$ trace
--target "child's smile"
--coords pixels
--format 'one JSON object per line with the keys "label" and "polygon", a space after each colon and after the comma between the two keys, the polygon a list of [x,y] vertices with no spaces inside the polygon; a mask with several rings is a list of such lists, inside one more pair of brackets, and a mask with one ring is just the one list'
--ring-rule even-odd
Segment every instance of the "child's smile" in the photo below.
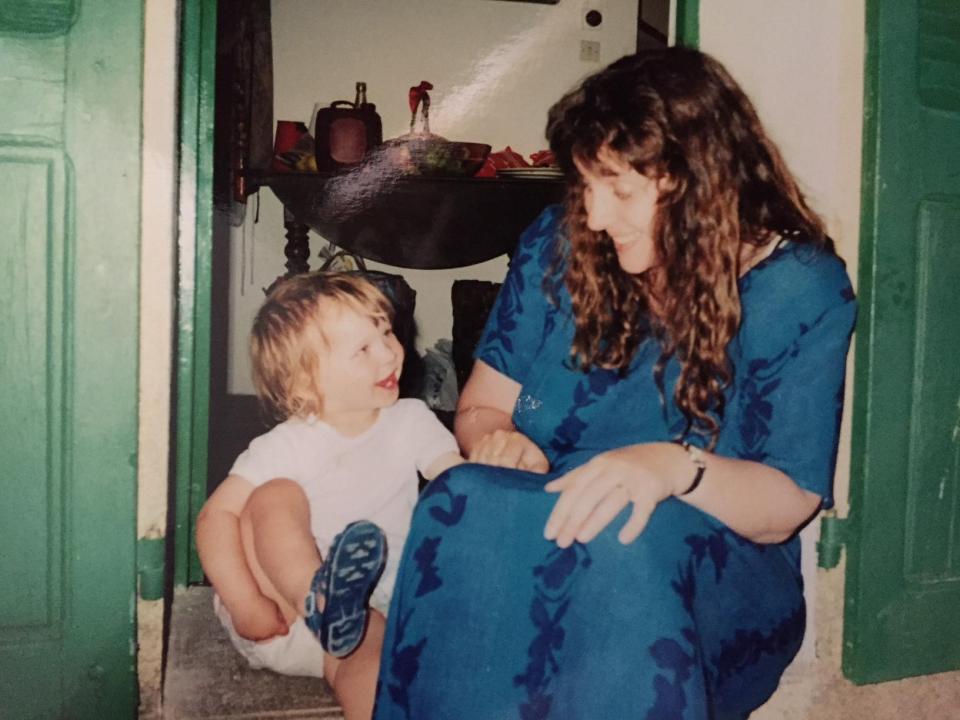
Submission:
{"label": "child's smile", "polygon": [[389,390],[391,389],[398,388],[398,383],[399,379],[396,372],[392,372],[390,375],[377,383],[375,383],[379,386]]}

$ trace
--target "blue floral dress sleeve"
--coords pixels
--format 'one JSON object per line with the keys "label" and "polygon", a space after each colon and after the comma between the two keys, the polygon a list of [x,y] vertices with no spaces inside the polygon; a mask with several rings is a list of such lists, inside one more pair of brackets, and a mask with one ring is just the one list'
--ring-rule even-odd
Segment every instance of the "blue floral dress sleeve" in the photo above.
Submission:
{"label": "blue floral dress sleeve", "polygon": [[824,507],[832,506],[832,484],[842,409],[847,351],[856,313],[854,293],[841,260],[807,245],[787,244],[766,267],[755,269],[741,281],[742,325],[733,354],[737,368],[731,413],[738,421],[724,426],[717,452],[760,462],[783,471],[801,487],[822,497]]}
{"label": "blue floral dress sleeve", "polygon": [[554,261],[562,215],[560,206],[550,206],[524,232],[511,259],[509,271],[490,314],[480,341],[473,356],[522,385],[544,340],[551,332],[555,307],[542,287]]}

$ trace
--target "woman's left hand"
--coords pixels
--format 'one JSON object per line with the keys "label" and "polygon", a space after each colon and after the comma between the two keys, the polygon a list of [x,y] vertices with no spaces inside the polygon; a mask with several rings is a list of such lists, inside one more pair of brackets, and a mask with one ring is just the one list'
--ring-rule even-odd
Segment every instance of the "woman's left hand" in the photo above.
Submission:
{"label": "woman's left hand", "polygon": [[683,467],[685,452],[678,444],[666,442],[633,445],[601,453],[583,465],[546,484],[545,491],[561,493],[545,526],[544,535],[549,540],[555,540],[559,547],[567,547],[575,541],[587,543],[603,530],[629,503],[633,503],[632,514],[617,536],[620,542],[627,545],[640,535],[657,504],[680,491],[678,483],[689,482],[689,478],[678,478],[677,467]]}

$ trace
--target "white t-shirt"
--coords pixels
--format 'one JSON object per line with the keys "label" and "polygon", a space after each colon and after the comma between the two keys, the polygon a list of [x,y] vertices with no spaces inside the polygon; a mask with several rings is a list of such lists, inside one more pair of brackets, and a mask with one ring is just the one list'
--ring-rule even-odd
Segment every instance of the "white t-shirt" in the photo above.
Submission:
{"label": "white t-shirt", "polygon": [[235,462],[230,472],[258,486],[272,479],[285,478],[295,481],[304,489],[310,506],[312,531],[321,554],[325,557],[334,537],[350,522],[365,519],[377,524],[385,533],[387,540],[387,564],[370,604],[385,613],[417,496],[417,470],[423,472],[442,454],[459,451],[455,439],[423,402],[416,399],[400,399],[397,403],[381,410],[375,424],[356,437],[345,437],[328,424],[312,416],[308,419],[290,418],[254,440]]}

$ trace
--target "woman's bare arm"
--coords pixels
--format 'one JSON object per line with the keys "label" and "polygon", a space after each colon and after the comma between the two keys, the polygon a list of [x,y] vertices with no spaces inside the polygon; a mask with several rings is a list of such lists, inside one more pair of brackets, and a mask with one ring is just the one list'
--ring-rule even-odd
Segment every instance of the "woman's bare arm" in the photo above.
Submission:
{"label": "woman's bare arm", "polygon": [[549,491],[561,493],[546,526],[545,535],[565,547],[574,541],[589,542],[629,503],[633,503],[632,515],[620,532],[620,541],[630,543],[639,535],[657,504],[670,496],[678,496],[684,501],[712,515],[742,536],[759,543],[776,543],[787,539],[817,512],[821,502],[820,497],[799,487],[790,477],[775,468],[756,462],[703,453],[705,467],[702,480],[695,490],[685,495],[697,470],[686,450],[677,444],[663,442],[633,445],[603,453],[546,486]]}
{"label": "woman's bare arm", "polygon": [[706,466],[704,478],[694,491],[680,499],[716,517],[738,533],[758,543],[777,543],[788,539],[818,511],[822,502],[821,497],[797,485],[789,476],[777,469],[762,463],[704,453]]}

